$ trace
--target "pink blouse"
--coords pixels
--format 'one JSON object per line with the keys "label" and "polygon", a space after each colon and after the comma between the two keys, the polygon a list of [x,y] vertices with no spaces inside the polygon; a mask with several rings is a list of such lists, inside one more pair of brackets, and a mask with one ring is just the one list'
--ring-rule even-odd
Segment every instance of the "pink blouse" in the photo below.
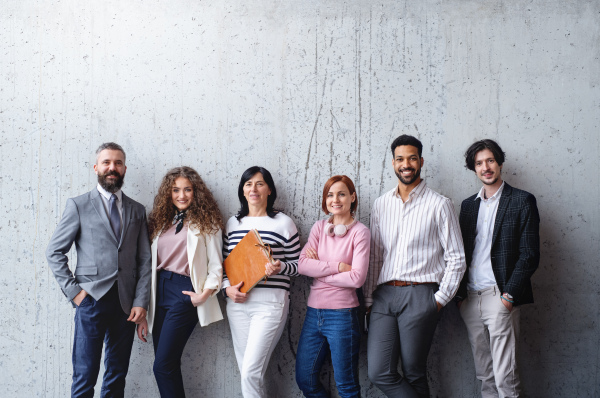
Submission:
{"label": "pink blouse", "polygon": [[181,275],[190,276],[187,251],[187,240],[188,226],[185,222],[182,229],[178,234],[175,235],[176,225],[173,225],[168,229],[160,234],[158,241],[157,252],[157,270],[167,270]]}

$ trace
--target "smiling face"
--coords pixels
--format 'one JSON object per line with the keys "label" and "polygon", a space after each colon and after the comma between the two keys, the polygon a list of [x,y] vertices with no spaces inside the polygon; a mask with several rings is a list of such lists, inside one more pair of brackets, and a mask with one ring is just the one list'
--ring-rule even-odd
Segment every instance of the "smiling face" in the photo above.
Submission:
{"label": "smiling face", "polygon": [[490,185],[501,184],[501,172],[502,166],[497,163],[493,154],[489,149],[485,149],[478,152],[475,156],[474,160],[475,172],[478,178],[486,185]]}
{"label": "smiling face", "polygon": [[336,217],[343,219],[350,216],[352,203],[356,200],[356,193],[350,194],[348,187],[343,182],[339,181],[333,184],[332,183],[326,198],[326,206],[329,213]]}
{"label": "smiling face", "polygon": [[98,178],[98,183],[107,191],[111,193],[115,193],[122,187],[127,167],[125,165],[125,156],[121,150],[104,149],[97,156],[96,163],[94,166],[94,170]]}
{"label": "smiling face", "polygon": [[411,145],[400,145],[394,149],[394,158],[392,162],[395,173],[402,184],[409,186],[414,184],[420,182],[420,174],[424,159],[419,157],[418,148]]}
{"label": "smiling face", "polygon": [[265,181],[262,173],[258,172],[252,176],[253,177],[244,183],[243,190],[244,196],[248,202],[248,206],[255,207],[265,210],[267,209],[268,196],[272,193],[268,185]]}
{"label": "smiling face", "polygon": [[180,211],[186,210],[191,205],[194,195],[193,186],[189,179],[184,177],[180,177],[176,179],[172,188],[172,197],[173,205]]}

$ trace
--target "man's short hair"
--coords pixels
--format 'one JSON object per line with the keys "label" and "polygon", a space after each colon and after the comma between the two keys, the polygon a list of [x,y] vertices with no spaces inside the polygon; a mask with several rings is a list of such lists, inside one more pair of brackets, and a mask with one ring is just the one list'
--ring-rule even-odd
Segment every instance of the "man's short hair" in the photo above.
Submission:
{"label": "man's short hair", "polygon": [[497,164],[501,166],[505,160],[505,152],[501,148],[494,140],[488,139],[484,139],[474,143],[469,147],[465,153],[465,160],[466,162],[465,167],[471,171],[475,171],[475,158],[478,152],[487,149],[491,151]]}
{"label": "man's short hair", "polygon": [[423,146],[420,140],[413,136],[404,134],[398,137],[392,142],[391,147],[392,156],[394,159],[396,147],[404,145],[410,145],[415,147],[418,149],[418,153],[420,158],[422,157],[422,150]]}
{"label": "man's short hair", "polygon": [[125,152],[121,146],[113,142],[107,142],[102,144],[97,148],[96,153],[96,160],[101,151],[108,149],[109,150],[117,150],[122,152],[124,157],[124,163],[126,159],[126,155]]}

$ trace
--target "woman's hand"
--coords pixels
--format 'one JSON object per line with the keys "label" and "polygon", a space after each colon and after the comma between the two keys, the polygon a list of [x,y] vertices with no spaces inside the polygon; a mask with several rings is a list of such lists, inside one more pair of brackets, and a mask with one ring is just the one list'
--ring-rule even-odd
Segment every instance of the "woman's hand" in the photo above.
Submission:
{"label": "woman's hand", "polygon": [[190,291],[182,291],[183,294],[190,296],[192,304],[196,307],[205,303],[208,298],[214,291],[214,289],[206,289],[201,293],[200,294]]}
{"label": "woman's hand", "polygon": [[247,297],[247,293],[243,293],[239,290],[242,286],[244,283],[243,281],[234,286],[230,286],[226,288],[226,293],[228,297],[236,303],[243,303],[246,301]]}
{"label": "woman's hand", "polygon": [[311,248],[308,248],[305,253],[305,256],[310,259],[319,260],[318,254],[316,250]]}
{"label": "woman's hand", "polygon": [[145,318],[142,322],[136,325],[137,331],[137,335],[140,340],[144,342],[148,342],[146,338],[148,334],[148,324],[146,319]]}
{"label": "woman's hand", "polygon": [[281,263],[278,259],[273,263],[269,262],[265,264],[265,274],[269,277],[278,274],[281,270]]}
{"label": "woman's hand", "polygon": [[352,270],[352,266],[351,265],[346,263],[340,262],[338,266],[338,270],[341,274],[343,272],[348,272]]}

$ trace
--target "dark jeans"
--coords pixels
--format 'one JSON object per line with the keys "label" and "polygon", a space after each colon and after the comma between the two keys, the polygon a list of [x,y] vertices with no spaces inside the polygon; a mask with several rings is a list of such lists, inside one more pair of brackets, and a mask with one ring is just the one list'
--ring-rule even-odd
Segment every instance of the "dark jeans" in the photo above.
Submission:
{"label": "dark jeans", "polygon": [[193,305],[189,296],[183,294],[182,291],[194,291],[190,278],[168,271],[160,271],[157,283],[157,289],[156,310],[152,333],[155,356],[153,369],[161,397],[174,397],[178,398],[185,397],[181,368],[181,359],[185,346],[195,327],[198,322],[198,316],[197,309]]}
{"label": "dark jeans", "polygon": [[340,397],[360,397],[360,387],[358,377],[358,363],[360,344],[360,333],[357,308],[339,309],[317,309],[308,307],[299,342],[296,363],[296,382],[306,397],[321,397],[326,398],[330,395],[325,391],[320,381],[320,370],[330,352],[337,389]]}
{"label": "dark jeans", "polygon": [[127,374],[134,336],[135,324],[127,321],[129,315],[123,312],[119,299],[117,284],[115,284],[108,293],[97,301],[88,294],[76,309],[75,318],[75,327],[72,359],[73,365],[73,380],[71,392],[72,397],[94,397],[94,388],[99,374],[103,343],[105,348],[105,369],[101,391],[101,397],[124,397],[125,379]]}
{"label": "dark jeans", "polygon": [[[401,287],[385,285],[381,285],[374,291],[368,338],[368,372],[370,380],[389,397],[429,397],[429,391],[426,374],[427,366],[427,359],[438,319],[438,311],[434,295],[438,288],[437,284],[423,284],[419,285]],[[401,359],[403,378],[398,372],[398,359]]]}

